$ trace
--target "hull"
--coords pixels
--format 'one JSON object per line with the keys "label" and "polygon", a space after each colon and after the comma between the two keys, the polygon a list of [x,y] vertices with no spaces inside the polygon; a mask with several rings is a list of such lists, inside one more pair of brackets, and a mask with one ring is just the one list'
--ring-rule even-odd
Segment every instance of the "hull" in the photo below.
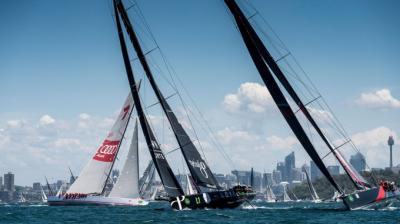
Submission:
{"label": "hull", "polygon": [[362,191],[347,195],[342,198],[345,205],[349,210],[353,210],[369,208],[374,209],[384,208],[394,201],[400,199],[400,193],[398,190],[392,191],[386,191],[381,187],[372,188],[364,191]]}
{"label": "hull", "polygon": [[227,209],[225,208],[231,209],[235,208],[239,206],[245,202],[249,202],[255,197],[255,193],[251,192],[238,192],[232,189],[229,190],[210,192],[199,194],[189,195],[185,195],[177,197],[170,201],[171,203],[171,207],[178,210],[187,209],[204,209],[208,208],[213,209]]}
{"label": "hull", "polygon": [[90,205],[99,205],[122,206],[139,206],[146,205],[149,203],[148,202],[140,198],[118,198],[99,196],[91,195],[87,195],[89,196],[78,198],[67,198],[63,196],[62,197],[52,196],[48,197],[48,201],[47,202],[49,206],[59,206]]}

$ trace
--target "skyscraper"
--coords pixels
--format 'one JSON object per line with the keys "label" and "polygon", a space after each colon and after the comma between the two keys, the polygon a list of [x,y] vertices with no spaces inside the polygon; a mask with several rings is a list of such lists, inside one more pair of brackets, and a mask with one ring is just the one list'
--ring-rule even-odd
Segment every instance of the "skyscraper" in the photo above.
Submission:
{"label": "skyscraper", "polygon": [[272,174],[273,179],[275,184],[280,184],[278,183],[282,182],[282,176],[281,171],[277,170],[274,170]]}
{"label": "skyscraper", "polygon": [[[285,166],[283,162],[279,162],[278,161],[276,170],[280,172],[280,177],[281,181],[286,181],[287,177],[285,175]],[[276,182],[279,183],[281,182]]]}
{"label": "skyscraper", "polygon": [[292,182],[293,178],[293,170],[295,167],[295,156],[294,152],[291,152],[290,154],[285,157],[284,171],[283,180],[285,181]]}
{"label": "skyscraper", "polygon": [[331,165],[327,167],[328,170],[331,175],[339,175],[340,173],[340,167],[337,165]]}
{"label": "skyscraper", "polygon": [[2,191],[3,187],[3,177],[0,176],[0,191]]}
{"label": "skyscraper", "polygon": [[359,172],[364,171],[366,168],[366,161],[364,156],[359,152],[355,153],[357,154],[351,156],[350,161],[351,165]]}
{"label": "skyscraper", "polygon": [[322,177],[322,173],[321,172],[314,162],[315,161],[310,161],[310,170],[311,180],[314,181],[319,178]]}
{"label": "skyscraper", "polygon": [[14,174],[13,174],[10,172],[6,173],[8,174],[4,174],[4,190],[6,191],[13,192],[15,191],[14,180]]}

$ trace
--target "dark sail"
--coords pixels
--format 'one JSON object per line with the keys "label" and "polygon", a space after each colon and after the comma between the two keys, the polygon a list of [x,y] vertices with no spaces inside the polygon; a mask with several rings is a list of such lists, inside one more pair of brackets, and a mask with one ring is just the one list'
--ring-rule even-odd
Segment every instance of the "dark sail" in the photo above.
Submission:
{"label": "dark sail", "polygon": [[161,180],[168,195],[172,197],[176,197],[184,194],[183,191],[174,175],[172,170],[169,165],[163,153],[160,148],[158,143],[149,125],[141,104],[140,98],[139,97],[138,88],[135,81],[127,50],[123,33],[118,12],[117,6],[121,2],[118,0],[114,0],[114,10],[116,18],[116,22],[117,26],[121,49],[124,61],[125,67],[136,109],[143,133],[145,137],[147,145],[151,155],[152,159],[159,174]]}
{"label": "dark sail", "polygon": [[253,168],[251,168],[250,179],[250,185],[254,190],[254,173]]}
{"label": "dark sail", "polygon": [[48,189],[49,195],[53,196],[54,195],[50,185],[48,181],[47,177],[45,177],[46,183]]}
{"label": "dark sail", "polygon": [[136,51],[138,57],[147,77],[164,112],[170,124],[175,136],[183,155],[193,179],[196,185],[211,188],[219,188],[218,183],[210,169],[199,153],[192,141],[178,120],[176,116],[162,94],[155,81],[151,70],[148,64],[135,32],[121,0],[118,4],[118,9],[121,15],[121,17],[131,41]]}
{"label": "dark sail", "polygon": [[270,53],[253,28],[247,20],[242,22],[245,23],[249,34],[252,38],[259,52],[272,71],[285,89],[308,120],[317,132],[329,149],[332,152],[354,184],[358,189],[362,189],[366,186],[370,185],[365,181],[363,177],[359,175],[343,157],[338,150],[334,149],[313,118],[302,101],[293,88],[283,73]]}
{"label": "dark sail", "polygon": [[259,73],[277,106],[299,141],[320,170],[332,185],[340,192],[342,191],[332,177],[305,132],[283,94],[265,62],[262,54],[256,40],[256,34],[250,31],[252,29],[251,26],[242,12],[234,0],[225,0],[226,4],[233,15],[250,55]]}

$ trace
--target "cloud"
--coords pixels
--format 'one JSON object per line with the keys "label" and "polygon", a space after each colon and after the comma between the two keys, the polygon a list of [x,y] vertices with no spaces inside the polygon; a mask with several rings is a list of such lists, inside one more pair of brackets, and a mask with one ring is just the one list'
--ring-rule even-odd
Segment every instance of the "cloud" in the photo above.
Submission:
{"label": "cloud", "polygon": [[307,108],[310,113],[315,119],[316,120],[324,123],[331,122],[333,118],[332,114],[329,112],[324,110],[318,109],[311,107],[307,106]]}
{"label": "cloud", "polygon": [[50,116],[51,115],[43,115],[39,120],[39,125],[44,126],[48,125],[53,124],[55,123],[55,119]]}
{"label": "cloud", "polygon": [[228,94],[225,96],[222,104],[226,112],[233,113],[243,113],[249,112],[257,114],[266,112],[273,104],[273,100],[266,87],[258,83],[248,82],[241,84],[236,93]]}
{"label": "cloud", "polygon": [[19,128],[23,126],[25,122],[26,121],[18,120],[10,120],[8,121],[7,122],[7,126],[10,128]]}
{"label": "cloud", "polygon": [[267,141],[272,147],[280,149],[292,149],[295,145],[299,143],[297,139],[294,137],[290,136],[283,138],[273,135],[268,137],[267,136]]}
{"label": "cloud", "polygon": [[374,92],[361,93],[361,95],[356,101],[357,104],[371,108],[378,109],[399,109],[400,107],[400,100],[399,100],[392,96],[392,95],[389,89],[384,88],[384,89],[379,90]]}
{"label": "cloud", "polygon": [[[373,129],[353,134],[351,137],[353,141],[357,147],[360,151],[362,153],[366,156],[367,163],[372,167],[381,167],[389,164],[389,152],[387,142],[389,136],[393,136],[395,142],[399,141],[395,132],[389,128],[384,126],[380,126],[382,127],[377,127]],[[394,150],[394,158],[398,158],[396,150]],[[398,163],[399,161],[395,159],[394,163]]]}
{"label": "cloud", "polygon": [[88,120],[92,117],[88,114],[86,113],[83,113],[79,114],[79,119],[82,120]]}

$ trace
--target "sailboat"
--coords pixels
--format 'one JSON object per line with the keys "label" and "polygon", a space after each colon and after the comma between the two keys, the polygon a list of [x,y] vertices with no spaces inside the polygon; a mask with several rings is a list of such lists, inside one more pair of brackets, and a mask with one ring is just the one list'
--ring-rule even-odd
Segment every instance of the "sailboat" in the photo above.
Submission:
{"label": "sailboat", "polygon": [[130,119],[133,107],[133,100],[130,93],[125,101],[121,111],[110,132],[87,165],[81,172],[79,176],[70,187],[64,195],[62,192],[62,186],[56,196],[49,196],[47,202],[50,205],[121,205],[128,206],[145,205],[149,203],[139,197],[138,176],[138,129],[136,123],[131,145],[121,174],[116,184],[108,196],[105,195],[105,188],[110,176],[114,164],[119,151],[120,146]]}
{"label": "sailboat", "polygon": [[313,202],[318,203],[322,201],[317,194],[315,189],[313,185],[309,176],[308,172],[304,166],[303,165],[303,169],[302,167],[304,173],[305,173],[308,186],[309,191]]}
{"label": "sailboat", "polygon": [[[162,183],[167,194],[172,208],[180,210],[187,208],[193,209],[204,208],[233,208],[238,206],[255,196],[251,189],[245,186],[237,186],[228,190],[223,190],[219,185],[214,175],[211,171],[205,160],[201,157],[193,142],[188,135],[158,87],[134,29],[134,27],[129,18],[125,8],[121,0],[113,0],[114,10],[121,51],[129,84],[134,101],[136,110],[145,139],[151,156]],[[121,20],[130,39],[139,61],[162,110],[166,116],[180,149],[192,178],[197,194],[189,195],[185,194],[174,174],[156,138],[143,109],[128,52],[121,24]]]}
{"label": "sailboat", "polygon": [[270,203],[272,202],[276,202],[276,198],[275,194],[274,194],[272,189],[270,185],[267,185],[265,193],[265,201]]}
{"label": "sailboat", "polygon": [[42,186],[40,186],[41,188],[41,199],[43,203],[47,203],[47,199],[48,201],[47,196],[45,193]]}
{"label": "sailboat", "polygon": [[[340,194],[347,209],[352,210],[368,207],[374,208],[386,205],[391,201],[400,196],[400,192],[395,186],[389,187],[387,183],[383,182],[377,186],[373,186],[369,183],[347,162],[338,149],[338,147],[334,147],[328,140],[321,129],[315,121],[309,110],[300,98],[277,63],[278,60],[274,59],[264,44],[235,0],[224,0],[227,7],[233,16],[235,22],[245,45],[264,83],[284,118],[303,147],[319,169],[329,182]],[[343,168],[346,174],[352,182],[356,190],[352,193],[345,193],[329,172],[321,156],[318,153],[316,149],[300,123],[287,99],[281,90],[281,86],[283,87],[295,103],[299,108],[298,110],[303,114],[325,144],[330,152]],[[277,80],[281,83],[279,87]]]}
{"label": "sailboat", "polygon": [[283,193],[282,202],[289,202],[293,201],[290,197],[288,193],[288,183],[286,182],[282,182],[281,184],[283,187]]}

